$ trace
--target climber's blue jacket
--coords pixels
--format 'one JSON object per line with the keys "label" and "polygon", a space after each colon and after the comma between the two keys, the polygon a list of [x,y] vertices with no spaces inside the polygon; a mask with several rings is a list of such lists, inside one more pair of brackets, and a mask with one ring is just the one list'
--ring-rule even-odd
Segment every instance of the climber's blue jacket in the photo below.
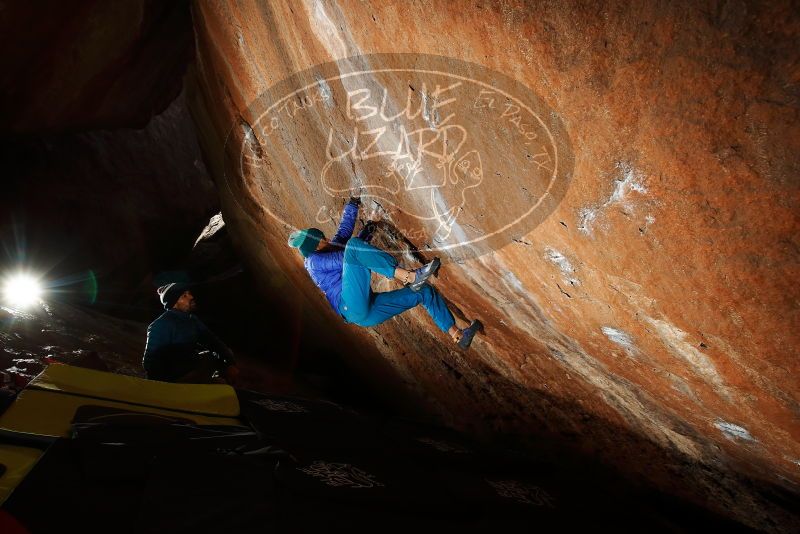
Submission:
{"label": "climber's blue jacket", "polygon": [[[358,202],[350,201],[345,205],[339,227],[335,235],[330,241],[332,247],[326,250],[316,251],[309,255],[304,261],[304,265],[314,282],[325,294],[327,299],[334,310],[338,315],[342,288],[342,274],[344,255],[344,247],[354,232],[358,211]],[[368,224],[360,233],[358,237],[365,240],[369,240],[370,228]]]}

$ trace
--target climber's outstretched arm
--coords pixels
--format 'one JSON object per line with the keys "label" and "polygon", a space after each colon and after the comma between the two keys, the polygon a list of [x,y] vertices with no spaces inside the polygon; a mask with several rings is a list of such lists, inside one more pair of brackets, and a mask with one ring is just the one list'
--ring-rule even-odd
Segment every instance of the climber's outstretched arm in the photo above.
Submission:
{"label": "climber's outstretched arm", "polygon": [[345,205],[339,227],[331,242],[344,245],[346,242],[352,235],[354,231],[360,203],[360,199],[354,197]]}

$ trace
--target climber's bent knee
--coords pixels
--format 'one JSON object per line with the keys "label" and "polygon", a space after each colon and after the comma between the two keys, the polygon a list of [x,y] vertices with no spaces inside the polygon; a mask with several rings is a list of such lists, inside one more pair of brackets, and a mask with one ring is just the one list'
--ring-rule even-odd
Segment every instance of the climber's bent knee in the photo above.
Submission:
{"label": "climber's bent knee", "polygon": [[355,237],[351,237],[348,241],[345,246],[344,253],[346,257],[351,257],[359,251],[360,249],[363,250],[363,246],[366,244],[362,239]]}
{"label": "climber's bent knee", "polygon": [[356,249],[360,246],[365,244],[365,241],[357,237],[351,237],[347,242],[345,246],[345,250],[350,249]]}

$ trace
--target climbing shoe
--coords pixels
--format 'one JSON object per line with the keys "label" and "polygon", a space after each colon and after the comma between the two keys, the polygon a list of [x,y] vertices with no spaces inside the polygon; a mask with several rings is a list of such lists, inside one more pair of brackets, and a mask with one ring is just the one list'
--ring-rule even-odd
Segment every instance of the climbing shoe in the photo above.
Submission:
{"label": "climbing shoe", "polygon": [[483,325],[480,321],[476,319],[466,328],[461,330],[461,336],[458,342],[458,346],[463,349],[466,349],[470,346],[473,339],[477,333],[483,329]]}
{"label": "climbing shoe", "polygon": [[419,291],[428,279],[438,271],[441,263],[438,257],[436,257],[429,263],[415,270],[415,281],[408,284],[408,286],[414,291]]}

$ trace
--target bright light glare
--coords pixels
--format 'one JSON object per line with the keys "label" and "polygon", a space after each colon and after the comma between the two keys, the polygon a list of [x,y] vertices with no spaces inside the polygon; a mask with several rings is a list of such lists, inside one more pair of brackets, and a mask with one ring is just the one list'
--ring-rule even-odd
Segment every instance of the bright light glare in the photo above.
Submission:
{"label": "bright light glare", "polygon": [[39,281],[30,275],[20,274],[12,277],[6,280],[3,289],[4,300],[10,305],[17,308],[25,308],[39,302],[42,291]]}

